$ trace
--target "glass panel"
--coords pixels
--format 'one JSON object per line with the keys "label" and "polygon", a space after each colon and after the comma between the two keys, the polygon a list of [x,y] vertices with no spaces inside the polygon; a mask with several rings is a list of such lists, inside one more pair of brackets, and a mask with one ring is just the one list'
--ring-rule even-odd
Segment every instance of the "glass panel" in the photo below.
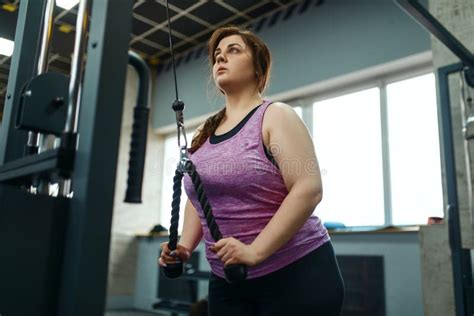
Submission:
{"label": "glass panel", "polygon": [[379,88],[373,88],[314,103],[313,107],[313,137],[317,156],[319,161],[323,183],[323,199],[315,211],[315,215],[319,216],[324,222],[341,222],[347,226],[384,225],[384,206],[382,161]]}
{"label": "glass panel", "polygon": [[387,93],[389,129],[390,162],[393,223],[397,225],[416,224],[426,224],[429,216],[443,217],[443,204],[442,181],[438,127],[435,79],[433,73],[387,85]]}

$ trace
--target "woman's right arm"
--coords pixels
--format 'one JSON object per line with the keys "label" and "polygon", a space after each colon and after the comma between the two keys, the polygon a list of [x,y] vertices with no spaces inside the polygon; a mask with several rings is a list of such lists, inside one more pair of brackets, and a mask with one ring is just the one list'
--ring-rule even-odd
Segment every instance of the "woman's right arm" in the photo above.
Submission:
{"label": "woman's right arm", "polygon": [[163,266],[176,262],[176,256],[180,258],[182,261],[186,261],[190,258],[191,254],[197,246],[202,238],[203,234],[202,227],[197,211],[192,204],[188,198],[185,207],[183,228],[180,240],[175,251],[175,256],[172,256],[168,246],[168,242],[161,243],[162,252],[158,263]]}

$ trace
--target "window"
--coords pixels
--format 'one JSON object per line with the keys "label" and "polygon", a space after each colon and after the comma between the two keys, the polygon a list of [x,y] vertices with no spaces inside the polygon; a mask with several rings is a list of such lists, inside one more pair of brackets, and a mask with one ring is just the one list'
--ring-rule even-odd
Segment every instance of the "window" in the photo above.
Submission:
{"label": "window", "polygon": [[398,225],[417,223],[426,223],[429,216],[443,217],[443,201],[440,152],[435,83],[434,73],[425,75],[387,85],[387,100],[390,158],[391,197],[392,205],[392,223]]}
{"label": "window", "polygon": [[318,102],[313,104],[313,137],[323,180],[323,200],[317,208],[316,213],[324,222],[342,222],[347,226],[380,225],[384,224],[384,209],[382,167],[380,123],[379,88],[373,88],[362,91]]}
{"label": "window", "polygon": [[324,192],[322,201],[314,212],[325,222],[340,222],[349,226],[426,224],[428,216],[443,216],[443,199],[435,81],[434,75],[430,73],[424,75],[387,84],[380,84],[376,87],[316,102],[311,105],[313,113],[312,123],[313,131],[313,138],[320,166]]}

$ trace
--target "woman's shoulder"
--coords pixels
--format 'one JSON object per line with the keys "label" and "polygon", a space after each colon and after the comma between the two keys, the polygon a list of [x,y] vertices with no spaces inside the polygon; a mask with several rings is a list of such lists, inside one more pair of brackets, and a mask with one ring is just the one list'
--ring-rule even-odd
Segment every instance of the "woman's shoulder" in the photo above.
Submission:
{"label": "woman's shoulder", "polygon": [[288,104],[283,102],[277,101],[270,101],[269,107],[270,109],[270,107],[283,109],[284,108],[292,108],[291,105]]}
{"label": "woman's shoulder", "polygon": [[264,118],[264,122],[265,122],[271,126],[275,125],[276,126],[281,125],[282,120],[289,120],[290,122],[296,120],[300,120],[299,116],[291,105],[281,102],[272,102],[268,107],[265,114]]}
{"label": "woman's shoulder", "polygon": [[270,134],[277,129],[285,129],[290,128],[298,124],[301,119],[291,105],[281,102],[272,102],[268,107],[266,111],[263,119],[262,128],[264,136],[264,143],[267,144],[270,138]]}

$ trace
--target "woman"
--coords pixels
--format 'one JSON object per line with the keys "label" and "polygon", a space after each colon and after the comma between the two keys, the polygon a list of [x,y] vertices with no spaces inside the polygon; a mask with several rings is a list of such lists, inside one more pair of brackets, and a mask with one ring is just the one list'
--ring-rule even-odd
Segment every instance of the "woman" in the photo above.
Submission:
{"label": "woman", "polygon": [[[234,27],[224,27],[216,30],[209,40],[208,49],[214,82],[225,97],[226,106],[199,127],[189,149],[190,157],[199,173],[219,228],[224,238],[216,242],[212,239],[191,181],[188,175],[183,178],[188,199],[185,210],[183,232],[177,249],[171,253],[166,243],[161,244],[162,253],[158,263],[163,266],[176,262],[176,257],[186,262],[204,235],[207,257],[212,270],[209,285],[209,315],[340,315],[344,292],[343,283],[328,233],[318,217],[311,215],[322,198],[322,187],[319,169],[312,140],[305,125],[292,108],[287,104],[261,99],[269,77],[271,62],[270,52],[265,44],[251,32]],[[230,284],[225,281],[223,269],[228,264],[244,264],[248,266],[247,280],[241,284]]]}

